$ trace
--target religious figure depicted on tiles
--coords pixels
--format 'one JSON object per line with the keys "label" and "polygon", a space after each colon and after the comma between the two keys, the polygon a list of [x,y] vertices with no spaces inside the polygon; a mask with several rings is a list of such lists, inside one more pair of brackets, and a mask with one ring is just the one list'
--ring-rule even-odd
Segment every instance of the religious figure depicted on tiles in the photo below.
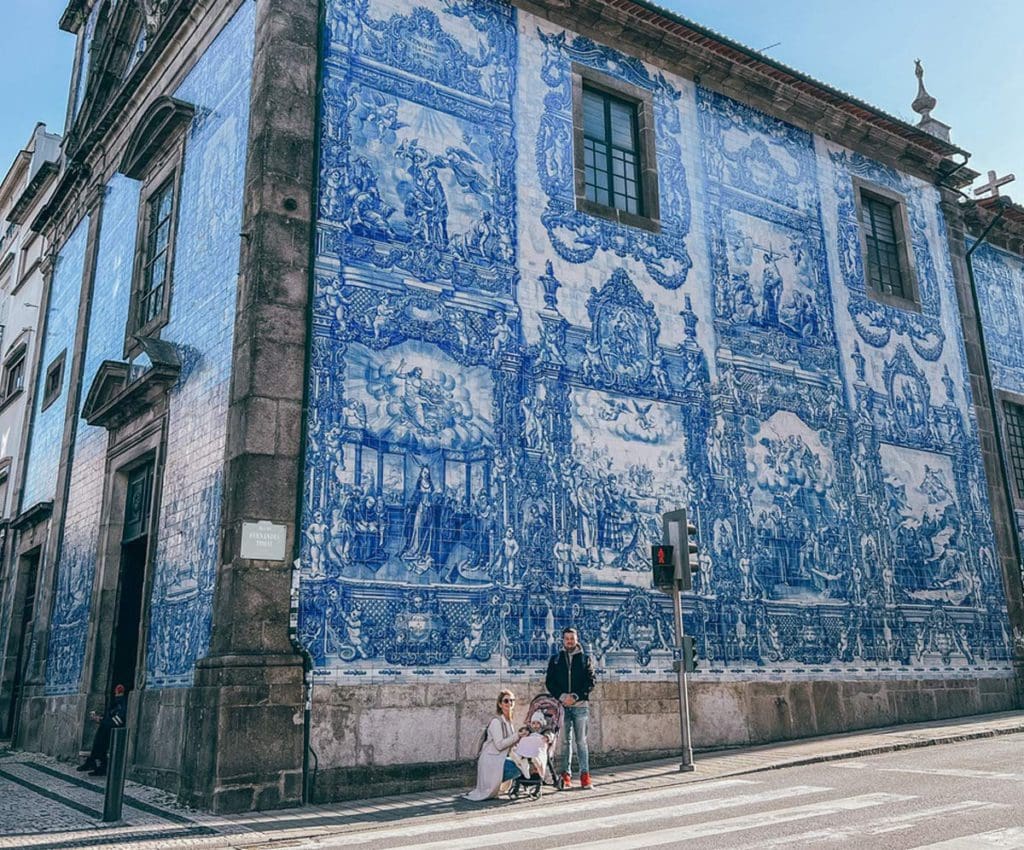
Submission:
{"label": "religious figure depicted on tiles", "polygon": [[[1006,665],[1008,646],[975,423],[964,406],[964,348],[947,340],[955,304],[948,258],[938,247],[935,191],[774,119],[493,0],[432,0],[415,6],[382,0],[328,4],[319,231],[313,311],[301,558],[300,633],[323,680],[403,681],[532,676],[558,642],[561,625],[575,621],[607,676],[671,677],[671,611],[649,584],[649,546],[661,539],[661,513],[686,506],[700,527],[699,573],[685,603],[687,627],[715,677],[829,665],[829,676],[862,675],[867,667]],[[661,207],[660,232],[621,225],[576,209],[573,170],[572,63],[651,92]],[[866,292],[854,209],[853,175],[905,193],[921,299],[920,313],[880,304]],[[691,190],[699,176],[703,246],[691,244]]]}

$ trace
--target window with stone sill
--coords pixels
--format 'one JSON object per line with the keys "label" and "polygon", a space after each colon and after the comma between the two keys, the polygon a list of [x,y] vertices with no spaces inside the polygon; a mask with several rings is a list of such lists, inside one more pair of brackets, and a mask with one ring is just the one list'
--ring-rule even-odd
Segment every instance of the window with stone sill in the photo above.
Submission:
{"label": "window with stone sill", "polygon": [[653,102],[650,92],[588,68],[573,64],[573,84],[574,157],[576,210],[631,226],[641,227],[656,232],[660,231],[653,121]]}
{"label": "window with stone sill", "polygon": [[12,462],[12,458],[8,457],[0,461],[0,516],[7,516],[6,509],[9,485],[10,481],[10,470]]}
{"label": "window with stone sill", "polygon": [[2,383],[2,397],[0,403],[6,402],[24,390],[26,346],[22,345],[10,354],[5,362]]}
{"label": "window with stone sill", "polygon": [[173,287],[174,259],[182,166],[187,132],[194,115],[193,105],[162,95],[155,99],[139,118],[124,150],[119,170],[124,175],[142,183],[138,213],[136,247],[131,296],[126,324],[124,357],[130,357],[140,351],[136,336],[159,337],[159,329],[168,322]]}
{"label": "window with stone sill", "polygon": [[134,336],[157,336],[159,329],[168,322],[173,275],[173,265],[176,230],[180,168],[176,158],[169,168],[162,169],[144,185],[139,220],[135,272],[126,333],[125,351],[126,357],[135,351]]}
{"label": "window with stone sill", "polygon": [[65,369],[66,349],[58,355],[47,369],[44,384],[41,410],[47,409],[61,394]]}
{"label": "window with stone sill", "polygon": [[869,297],[889,305],[917,311],[920,307],[912,250],[908,240],[909,226],[904,198],[884,188],[855,181],[858,219],[860,223],[861,245],[866,287]]}

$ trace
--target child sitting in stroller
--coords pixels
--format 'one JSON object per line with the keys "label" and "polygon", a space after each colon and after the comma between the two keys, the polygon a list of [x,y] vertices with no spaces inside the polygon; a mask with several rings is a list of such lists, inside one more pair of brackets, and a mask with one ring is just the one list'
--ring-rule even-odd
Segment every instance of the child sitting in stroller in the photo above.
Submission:
{"label": "child sitting in stroller", "polygon": [[547,729],[547,720],[542,711],[538,710],[531,715],[528,725],[519,730],[528,732],[515,746],[516,753],[520,760],[520,767],[525,777],[543,778],[547,771],[549,750],[555,741],[555,735]]}
{"label": "child sitting in stroller", "polygon": [[534,698],[530,705],[528,725],[521,730],[528,732],[514,747],[513,757],[521,773],[515,777],[508,796],[517,798],[526,788],[535,800],[539,795],[543,784],[558,785],[550,768],[550,756],[561,725],[562,707],[558,700],[545,694]]}

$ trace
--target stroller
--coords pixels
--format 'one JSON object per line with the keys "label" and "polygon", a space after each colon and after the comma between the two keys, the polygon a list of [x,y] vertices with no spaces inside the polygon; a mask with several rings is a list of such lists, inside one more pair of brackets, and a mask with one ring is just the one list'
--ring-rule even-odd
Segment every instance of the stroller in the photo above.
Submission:
{"label": "stroller", "polygon": [[[512,799],[516,799],[525,794],[534,799],[538,799],[543,785],[550,785],[560,790],[562,789],[562,779],[554,771],[552,764],[556,743],[552,743],[547,748],[545,762],[546,766],[543,775],[524,776],[518,768],[508,795]],[[531,718],[538,711],[544,715],[545,722],[540,732],[553,734],[556,742],[563,722],[563,707],[557,698],[545,693],[534,697],[529,706],[527,717]]]}

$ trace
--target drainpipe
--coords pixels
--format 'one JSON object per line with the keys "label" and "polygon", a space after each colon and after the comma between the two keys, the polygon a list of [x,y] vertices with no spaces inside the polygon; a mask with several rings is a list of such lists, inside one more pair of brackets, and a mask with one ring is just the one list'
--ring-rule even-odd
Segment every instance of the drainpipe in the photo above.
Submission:
{"label": "drainpipe", "polygon": [[[300,642],[298,634],[299,589],[300,585],[300,562],[298,558],[293,563],[291,587],[289,636],[293,649],[302,657],[303,667],[303,749],[302,772],[302,803],[306,804],[312,801],[318,767],[318,757],[311,745],[311,720],[313,689],[313,659],[307,648]],[[315,761],[312,775],[310,772],[310,753]]]}
{"label": "drainpipe", "polygon": [[975,250],[983,244],[1012,202],[1008,196],[999,196],[998,212],[965,253],[965,258],[973,309],[975,314],[983,369],[989,403],[992,411],[994,436],[1001,477],[1011,521],[1012,531],[1011,538],[1018,572],[1021,568],[1021,544],[1018,525],[1014,509],[1013,491],[1011,487],[1002,432],[999,421],[997,403],[989,363],[984,327],[973,266],[972,256]]}

